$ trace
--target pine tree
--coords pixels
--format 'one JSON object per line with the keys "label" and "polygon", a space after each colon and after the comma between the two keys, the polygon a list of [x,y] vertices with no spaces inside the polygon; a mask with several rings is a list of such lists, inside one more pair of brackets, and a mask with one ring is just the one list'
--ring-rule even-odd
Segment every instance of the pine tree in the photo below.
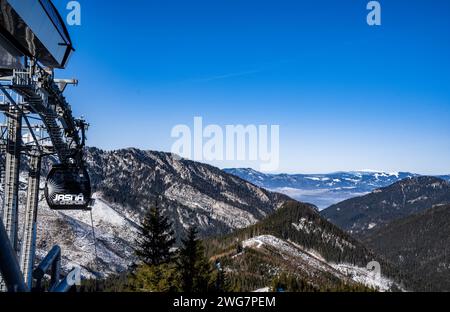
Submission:
{"label": "pine tree", "polygon": [[171,260],[171,256],[170,248],[175,244],[174,232],[172,229],[172,225],[165,216],[162,215],[159,208],[155,206],[151,208],[145,218],[141,228],[141,234],[137,241],[137,245],[136,254],[146,265],[158,265],[167,263]]}
{"label": "pine tree", "polygon": [[215,279],[215,291],[218,292],[229,292],[231,288],[230,281],[220,261],[216,259],[215,266],[216,270],[213,271],[216,271],[212,274],[214,281]]}
{"label": "pine tree", "polygon": [[197,230],[195,227],[191,227],[188,232],[187,238],[183,239],[177,263],[177,268],[180,278],[180,290],[184,292],[204,292],[208,291],[211,285],[211,267],[205,255],[204,248],[201,241],[197,240]]}
{"label": "pine tree", "polygon": [[140,266],[129,279],[130,289],[136,292],[173,292],[177,291],[177,280],[176,271],[173,263],[166,263],[157,266],[155,265],[151,266],[145,265]]}

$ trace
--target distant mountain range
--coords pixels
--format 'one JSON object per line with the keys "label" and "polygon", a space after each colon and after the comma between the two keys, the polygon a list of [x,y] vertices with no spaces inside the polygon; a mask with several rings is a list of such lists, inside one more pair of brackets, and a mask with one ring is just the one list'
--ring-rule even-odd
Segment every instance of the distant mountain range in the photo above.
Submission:
{"label": "distant mountain range", "polygon": [[321,212],[322,216],[336,225],[352,234],[359,236],[370,230],[423,211],[437,205],[446,204],[450,204],[450,182],[438,178],[424,176],[405,179],[387,187],[377,189],[367,195],[350,199],[329,207]]}
{"label": "distant mountain range", "polygon": [[[421,176],[419,174],[404,172],[396,172],[390,173],[368,170],[364,171],[344,172],[339,172],[327,174],[266,174],[247,168],[242,168],[238,169],[224,169],[225,172],[235,175],[256,185],[267,189],[285,194],[300,201],[311,203],[322,209],[347,199],[367,194],[376,189],[387,186],[404,179],[412,177]],[[450,181],[450,175],[446,175],[438,177]]]}
{"label": "distant mountain range", "polygon": [[[300,187],[302,191],[315,189],[314,187],[334,193],[340,193],[340,188],[349,188],[370,193],[339,202],[320,212],[323,217],[361,241],[388,262],[382,265],[382,270],[395,266],[402,272],[401,280],[407,281],[407,289],[419,291],[450,291],[450,187],[449,176],[431,177],[408,173],[351,172],[328,175],[265,175],[249,169],[231,169],[227,171],[245,178],[256,184],[265,185],[272,189],[284,190],[279,186],[285,183],[292,189]],[[281,255],[282,259],[292,259],[292,254],[298,254],[294,247],[289,245],[292,239],[288,229],[284,229],[284,237],[290,237],[287,241],[266,235],[251,239],[246,244],[261,252]],[[366,274],[357,274],[361,270],[353,267],[351,275],[361,277]],[[387,186],[371,189],[386,182]]]}

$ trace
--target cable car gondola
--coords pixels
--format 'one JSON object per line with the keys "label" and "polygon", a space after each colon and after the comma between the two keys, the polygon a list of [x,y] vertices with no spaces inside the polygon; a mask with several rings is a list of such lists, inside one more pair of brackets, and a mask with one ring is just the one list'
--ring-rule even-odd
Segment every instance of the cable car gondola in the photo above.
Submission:
{"label": "cable car gondola", "polygon": [[45,189],[45,196],[49,207],[53,210],[90,210],[90,204],[92,200],[90,178],[85,168],[69,165],[54,165],[48,174]]}

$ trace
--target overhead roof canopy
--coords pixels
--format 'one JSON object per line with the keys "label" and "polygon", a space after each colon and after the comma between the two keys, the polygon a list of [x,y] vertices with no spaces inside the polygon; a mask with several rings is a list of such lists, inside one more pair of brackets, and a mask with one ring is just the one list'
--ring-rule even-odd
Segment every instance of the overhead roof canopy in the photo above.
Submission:
{"label": "overhead roof canopy", "polygon": [[63,20],[50,0],[0,0],[0,34],[25,56],[34,57],[45,66],[53,68],[64,68],[73,50],[72,43],[66,27]]}

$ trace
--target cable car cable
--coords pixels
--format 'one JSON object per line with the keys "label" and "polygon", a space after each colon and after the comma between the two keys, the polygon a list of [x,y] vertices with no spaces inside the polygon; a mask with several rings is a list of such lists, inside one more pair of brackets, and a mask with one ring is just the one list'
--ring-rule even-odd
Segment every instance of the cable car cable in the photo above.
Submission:
{"label": "cable car cable", "polygon": [[95,260],[95,268],[98,272],[98,259],[97,246],[97,242],[95,233],[95,229],[93,221],[92,208],[90,211],[91,224],[93,240],[94,240],[94,244]]}

